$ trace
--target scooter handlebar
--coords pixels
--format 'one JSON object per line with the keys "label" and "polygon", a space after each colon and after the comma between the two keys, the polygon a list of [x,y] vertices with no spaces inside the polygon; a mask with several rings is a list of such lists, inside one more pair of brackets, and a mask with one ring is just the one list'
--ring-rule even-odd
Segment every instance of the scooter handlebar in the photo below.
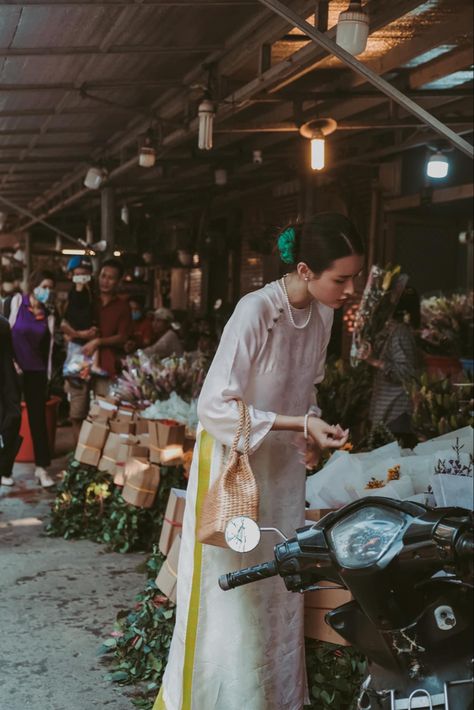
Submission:
{"label": "scooter handlebar", "polygon": [[456,554],[461,558],[472,558],[474,551],[474,537],[472,533],[466,533],[461,534],[455,545]]}
{"label": "scooter handlebar", "polygon": [[278,573],[277,567],[275,561],[270,561],[240,570],[222,575],[220,577],[218,582],[220,587],[224,592],[240,586],[247,584],[269,577],[276,576]]}

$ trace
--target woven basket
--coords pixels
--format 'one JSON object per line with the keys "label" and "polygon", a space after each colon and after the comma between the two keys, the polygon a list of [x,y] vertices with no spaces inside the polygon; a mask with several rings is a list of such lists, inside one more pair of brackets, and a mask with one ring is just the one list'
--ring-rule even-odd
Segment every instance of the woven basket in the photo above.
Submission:
{"label": "woven basket", "polygon": [[[239,424],[230,450],[228,459],[222,473],[209,489],[203,503],[200,515],[197,538],[201,543],[223,547],[227,547],[225,539],[225,529],[229,520],[237,516],[248,516],[257,522],[259,507],[259,493],[257,484],[249,463],[250,425],[250,418],[246,405],[239,399]],[[236,450],[243,432],[244,438],[243,454]]]}

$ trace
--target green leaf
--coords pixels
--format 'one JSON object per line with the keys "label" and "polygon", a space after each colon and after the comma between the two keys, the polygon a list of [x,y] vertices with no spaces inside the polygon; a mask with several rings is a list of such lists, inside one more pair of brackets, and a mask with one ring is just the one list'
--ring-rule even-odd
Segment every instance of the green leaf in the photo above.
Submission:
{"label": "green leaf", "polygon": [[113,682],[117,682],[124,681],[128,679],[129,675],[127,672],[123,671],[116,671],[108,675],[108,679],[112,681]]}

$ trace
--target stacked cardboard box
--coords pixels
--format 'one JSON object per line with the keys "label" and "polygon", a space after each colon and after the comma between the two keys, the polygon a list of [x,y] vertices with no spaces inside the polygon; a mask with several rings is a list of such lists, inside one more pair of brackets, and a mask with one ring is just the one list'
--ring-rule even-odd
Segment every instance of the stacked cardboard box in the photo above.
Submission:
{"label": "stacked cardboard box", "polygon": [[178,489],[172,488],[169,497],[164,516],[163,524],[159,542],[159,550],[164,556],[168,555],[175,539],[181,534],[186,498],[186,491]]}
{"label": "stacked cardboard box", "polygon": [[163,564],[155,580],[156,585],[161,592],[172,602],[176,604],[177,599],[176,595],[177,577],[181,540],[181,536],[179,533],[174,540],[168,555]]}
{"label": "stacked cardboard box", "polygon": [[183,458],[183,447],[185,440],[185,426],[172,422],[166,422],[162,420],[149,420],[148,426],[150,453],[150,461],[157,464],[171,465],[182,462]]}
{"label": "stacked cardboard box", "polygon": [[124,475],[124,482],[122,496],[125,501],[134,506],[144,508],[151,508],[155,500],[160,481],[160,471],[159,467],[152,464],[146,459],[134,458],[129,458],[125,466]]}
{"label": "stacked cardboard box", "polygon": [[[98,468],[111,474],[116,485],[125,487],[122,493],[125,500],[133,505],[144,507],[152,507],[159,484],[160,472],[159,465],[181,463],[183,459],[183,446],[185,438],[185,427],[174,422],[145,420],[133,408],[119,405],[111,398],[97,397],[91,404],[88,417],[83,423],[75,455],[78,461]],[[168,552],[175,538],[175,534],[170,534],[169,543],[163,543]]]}
{"label": "stacked cardboard box", "polygon": [[92,422],[89,418],[83,422],[80,433],[74,456],[76,460],[82,463],[93,466],[97,466],[101,457],[102,450],[106,441],[109,432],[108,419],[96,419]]}

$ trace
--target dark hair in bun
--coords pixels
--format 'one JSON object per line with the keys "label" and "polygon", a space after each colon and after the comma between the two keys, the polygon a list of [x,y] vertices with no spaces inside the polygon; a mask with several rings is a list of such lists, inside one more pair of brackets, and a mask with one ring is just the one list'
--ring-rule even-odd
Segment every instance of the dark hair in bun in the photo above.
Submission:
{"label": "dark hair in bun", "polygon": [[318,274],[328,269],[335,260],[355,254],[364,255],[364,244],[354,224],[344,215],[337,213],[320,213],[310,218],[303,223],[287,227],[278,237],[278,248],[282,261],[289,264],[296,264],[304,261],[314,273]]}

